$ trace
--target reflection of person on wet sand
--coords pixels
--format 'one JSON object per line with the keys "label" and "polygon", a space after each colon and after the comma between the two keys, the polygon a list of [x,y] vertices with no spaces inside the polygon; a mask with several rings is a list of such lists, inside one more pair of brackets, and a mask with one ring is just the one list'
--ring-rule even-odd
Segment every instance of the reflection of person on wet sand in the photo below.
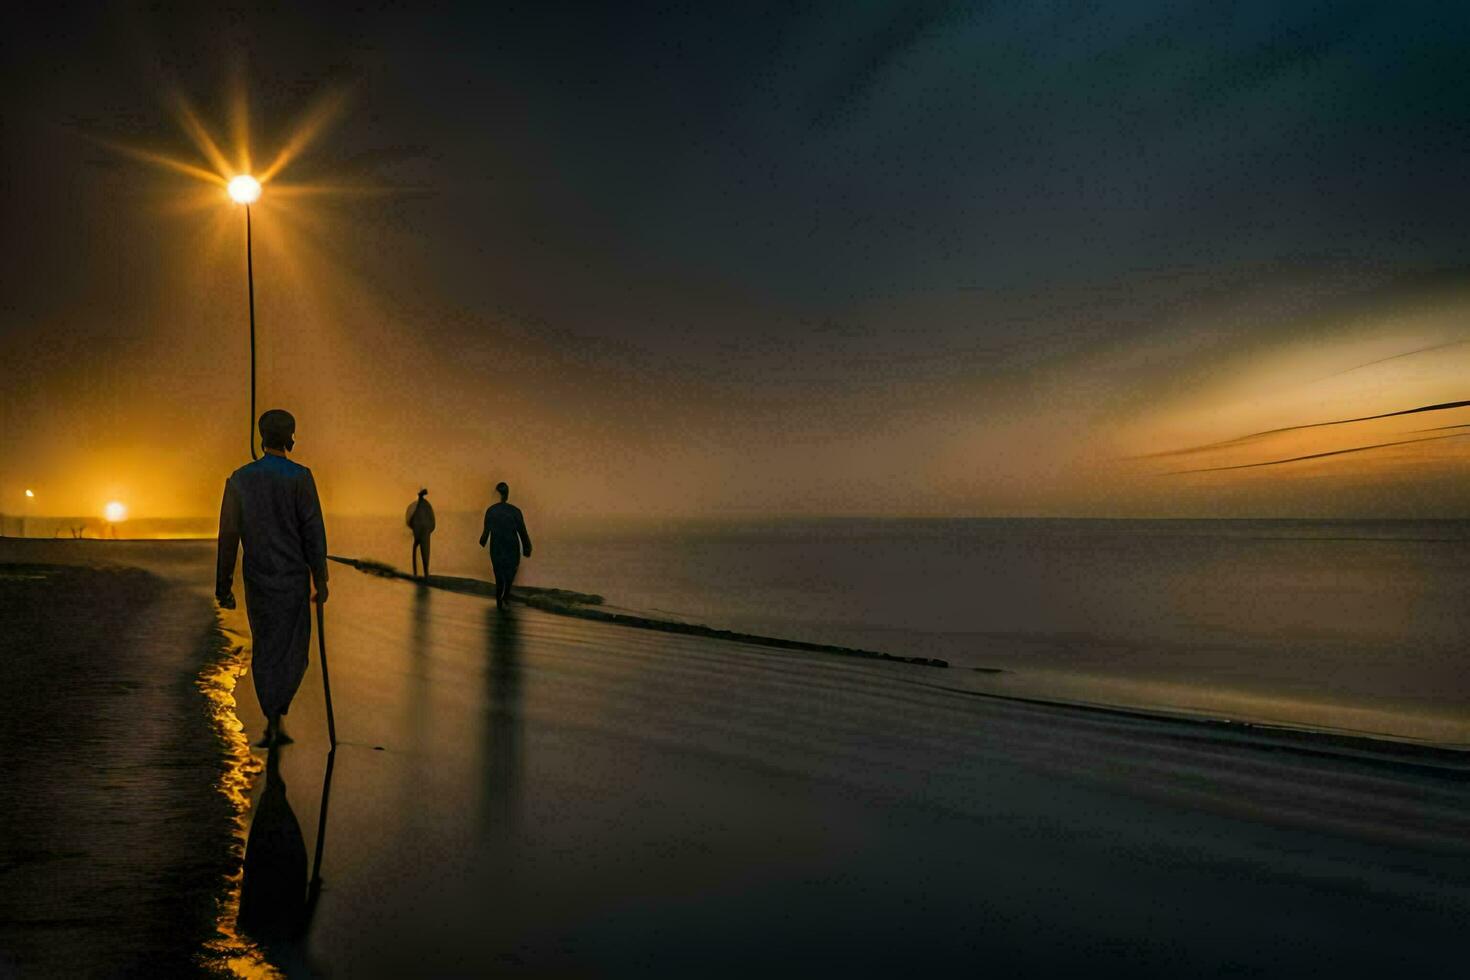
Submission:
{"label": "reflection of person on wet sand", "polygon": [[504,609],[509,598],[521,555],[530,558],[532,547],[521,510],[508,502],[509,486],[502,481],[495,488],[501,500],[486,510],[484,521],[484,527],[479,543],[483,548],[489,540],[489,549],[496,582],[497,607]]}
{"label": "reflection of person on wet sand", "polygon": [[306,847],[300,826],[287,798],[286,786],[279,769],[281,748],[273,745],[267,758],[266,785],[253,816],[246,847],[237,924],[241,932],[261,941],[296,939],[305,933],[319,897],[320,881],[314,874],[309,882]]}
{"label": "reflection of person on wet sand", "polygon": [[311,470],[289,460],[286,455],[294,446],[295,419],[282,409],[264,412],[258,423],[265,455],[235,471],[226,481],[221,509],[218,545],[216,596],[221,608],[234,609],[233,581],[237,550],[244,545],[243,574],[252,645],[251,673],[259,703],[268,721],[261,747],[288,740],[281,723],[306,671],[311,629],[311,584],[316,584],[315,601],[324,603],[328,597],[324,519]]}
{"label": "reflection of person on wet sand", "polygon": [[485,776],[485,821],[497,831],[495,842],[507,845],[517,822],[517,801],[521,767],[522,722],[521,717],[521,656],[518,617],[497,615],[486,608],[487,674],[489,714],[485,730],[486,742],[483,769]]}
{"label": "reflection of person on wet sand", "polygon": [[429,578],[430,537],[435,528],[435,518],[433,510],[426,498],[428,492],[425,487],[418,492],[417,500],[410,505],[406,513],[406,524],[413,534],[413,550],[412,555],[414,574],[418,575],[418,558],[422,557],[424,579]]}

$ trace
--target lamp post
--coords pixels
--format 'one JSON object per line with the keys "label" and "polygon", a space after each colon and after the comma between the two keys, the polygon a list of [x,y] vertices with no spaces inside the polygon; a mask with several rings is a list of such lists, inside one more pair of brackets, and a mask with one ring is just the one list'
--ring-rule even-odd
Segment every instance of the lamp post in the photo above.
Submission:
{"label": "lamp post", "polygon": [[239,175],[228,181],[227,191],[230,197],[245,208],[247,240],[247,282],[250,328],[250,399],[249,444],[252,460],[257,458],[255,449],[256,389],[255,316],[253,292],[253,264],[250,205],[260,198],[261,186],[258,180],[249,175]]}

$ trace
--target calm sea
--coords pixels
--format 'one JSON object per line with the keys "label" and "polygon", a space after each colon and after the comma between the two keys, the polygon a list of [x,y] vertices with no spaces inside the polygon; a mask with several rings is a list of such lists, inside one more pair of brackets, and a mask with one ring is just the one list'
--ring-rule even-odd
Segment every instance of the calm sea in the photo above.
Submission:
{"label": "calm sea", "polygon": [[[1470,521],[1368,521],[900,520],[840,519],[744,523],[565,523],[531,511],[527,516],[536,551],[522,566],[521,582],[598,593],[615,606],[737,630],[947,659],[954,666],[943,682],[1013,695],[1054,698],[1470,744],[1470,677],[1464,649],[1470,625]],[[333,553],[409,566],[410,539],[400,517],[329,519],[329,547]],[[434,573],[491,578],[488,557],[478,546],[479,513],[440,513],[432,552]]]}

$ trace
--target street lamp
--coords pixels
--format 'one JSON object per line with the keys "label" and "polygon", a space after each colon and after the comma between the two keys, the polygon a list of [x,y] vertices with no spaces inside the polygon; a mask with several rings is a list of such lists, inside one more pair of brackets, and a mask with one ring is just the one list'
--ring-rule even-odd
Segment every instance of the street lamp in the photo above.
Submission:
{"label": "street lamp", "polygon": [[262,185],[252,176],[243,174],[234,177],[227,183],[227,191],[232,200],[245,207],[247,238],[247,280],[250,326],[250,368],[251,372],[250,391],[249,447],[252,460],[257,458],[255,446],[256,392],[255,316],[253,292],[253,265],[250,205],[259,199]]}
{"label": "street lamp", "polygon": [[230,180],[227,187],[230,197],[238,203],[248,205],[258,200],[261,192],[261,186],[256,179],[248,175],[239,175]]}

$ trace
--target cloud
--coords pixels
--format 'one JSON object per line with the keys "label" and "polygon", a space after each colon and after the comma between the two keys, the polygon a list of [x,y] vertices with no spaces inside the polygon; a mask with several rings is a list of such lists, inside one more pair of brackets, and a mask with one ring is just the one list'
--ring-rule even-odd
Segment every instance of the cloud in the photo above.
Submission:
{"label": "cloud", "polygon": [[[1366,416],[1274,428],[1211,443],[1133,457],[1139,459],[1172,457],[1237,446],[1268,436],[1316,428],[1349,424],[1428,412],[1448,410],[1470,406],[1470,400],[1461,400]],[[1288,462],[1294,460],[1283,460],[1277,462]],[[1219,467],[1225,469],[1239,467]],[[1302,459],[1315,457],[1297,457]],[[1249,465],[1266,465],[1262,464],[1244,464]]]}
{"label": "cloud", "polygon": [[1179,475],[1272,466],[1323,458],[1421,442],[1464,437],[1470,433],[1456,433],[1454,434],[1396,441],[1304,455],[1275,460],[1175,471],[1169,475]]}

